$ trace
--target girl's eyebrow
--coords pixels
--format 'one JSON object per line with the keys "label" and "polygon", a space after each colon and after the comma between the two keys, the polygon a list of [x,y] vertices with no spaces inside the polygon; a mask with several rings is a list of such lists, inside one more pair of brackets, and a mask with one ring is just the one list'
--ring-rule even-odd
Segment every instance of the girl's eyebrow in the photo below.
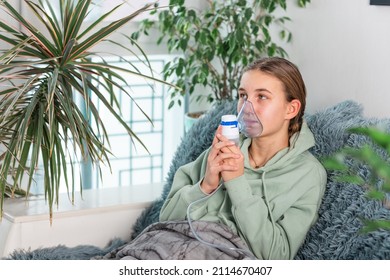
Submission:
{"label": "girl's eyebrow", "polygon": [[270,94],[274,94],[272,92],[267,89],[263,88],[260,88],[255,90],[257,92],[266,92]]}
{"label": "girl's eyebrow", "polygon": [[[259,93],[262,92],[266,92],[270,94],[274,94],[272,92],[265,88],[258,88],[260,89],[256,89],[255,92]],[[240,87],[238,90],[238,91],[245,92],[246,90],[244,88]]]}

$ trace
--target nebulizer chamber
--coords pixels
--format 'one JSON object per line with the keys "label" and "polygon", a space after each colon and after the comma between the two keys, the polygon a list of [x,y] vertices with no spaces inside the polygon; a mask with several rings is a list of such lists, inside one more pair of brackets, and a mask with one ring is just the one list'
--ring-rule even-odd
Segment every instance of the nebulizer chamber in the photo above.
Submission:
{"label": "nebulizer chamber", "polygon": [[239,141],[239,131],[237,117],[234,115],[224,115],[221,117],[222,135],[224,136],[228,139],[234,142],[238,147]]}

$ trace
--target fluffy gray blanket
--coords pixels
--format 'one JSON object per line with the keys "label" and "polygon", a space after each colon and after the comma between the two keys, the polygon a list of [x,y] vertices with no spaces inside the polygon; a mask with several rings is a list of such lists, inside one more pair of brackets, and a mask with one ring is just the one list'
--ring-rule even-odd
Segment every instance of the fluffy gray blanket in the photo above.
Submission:
{"label": "fluffy gray blanket", "polygon": [[[181,221],[177,222],[161,222],[155,223],[147,227],[135,240],[116,249],[102,257],[97,259],[119,259],[124,260],[128,259],[135,260],[206,260],[208,259],[219,260],[250,259],[244,252],[249,250],[244,242],[226,226],[217,223],[202,221],[192,221],[192,226],[201,241],[194,237],[194,235],[187,221]],[[214,246],[205,245],[203,241],[213,245]]]}
{"label": "fluffy gray blanket", "polygon": [[[295,259],[327,259],[331,260],[352,259],[390,259],[390,231],[378,230],[365,235],[361,233],[363,218],[370,219],[390,219],[390,211],[377,202],[367,199],[363,190],[360,186],[349,184],[341,184],[336,181],[333,173],[329,171],[327,187],[319,212],[319,219],[309,232]],[[390,131],[390,120],[365,118],[362,106],[352,101],[345,101],[315,113],[306,115],[306,120],[316,139],[316,143],[311,152],[320,159],[335,152],[343,146],[359,147],[368,140],[365,137],[348,133],[347,129],[352,127],[373,125],[382,126],[385,130]],[[169,193],[175,172],[180,166],[193,160],[210,145],[216,128],[222,115],[236,112],[236,103],[222,103],[207,114],[185,135],[173,158],[162,194],[150,207],[146,209],[136,222],[130,238],[135,239],[145,228],[158,221],[159,212],[165,199]],[[97,256],[102,256],[124,244],[116,242],[117,247],[110,245],[102,249],[87,245],[70,248],[63,246],[39,249],[32,252],[20,251],[15,251],[10,258],[15,259],[86,259]],[[370,170],[365,166],[360,166],[359,173],[365,178],[369,178]]]}

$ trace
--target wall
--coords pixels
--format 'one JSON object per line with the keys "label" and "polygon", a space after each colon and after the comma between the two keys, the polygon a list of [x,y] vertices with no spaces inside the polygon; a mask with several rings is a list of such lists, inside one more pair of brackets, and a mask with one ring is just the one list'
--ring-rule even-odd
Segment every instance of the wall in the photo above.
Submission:
{"label": "wall", "polygon": [[163,187],[163,183],[155,183],[141,186],[137,189],[129,187],[117,188],[108,188],[89,190],[84,190],[82,196],[76,192],[74,204],[70,201],[67,194],[59,194],[60,204],[53,208],[53,219],[50,225],[48,206],[43,196],[31,198],[28,203],[23,199],[7,199],[4,203],[4,214],[0,224],[0,259],[6,257],[16,249],[30,250],[61,245],[72,247],[79,245],[92,245],[103,248],[115,237],[125,241],[130,238],[133,225],[144,209],[159,197]]}
{"label": "wall", "polygon": [[287,13],[292,20],[289,27],[293,34],[293,43],[285,47],[289,54],[289,58],[299,66],[304,77],[308,91],[308,103],[307,112],[314,111],[346,99],[352,99],[364,105],[365,116],[380,117],[390,117],[389,109],[390,95],[390,6],[369,6],[369,0],[313,0],[304,8],[300,8],[290,2]]}
{"label": "wall", "polygon": [[[352,99],[364,105],[364,115],[375,117],[390,117],[387,109],[390,99],[390,6],[369,6],[369,0],[313,0],[304,8],[297,7],[296,0],[288,1],[288,12],[280,12],[293,20],[287,25],[293,34],[293,42],[284,46],[291,60],[298,65],[304,77],[308,91],[307,106],[307,112],[313,112],[347,99]],[[152,52],[159,52],[163,51],[162,45],[156,49],[150,42],[143,42],[146,49]],[[197,104],[191,103],[192,112],[198,109]]]}
{"label": "wall", "polygon": [[[289,58],[299,66],[305,79],[308,90],[308,102],[307,111],[312,112],[346,99],[352,99],[363,104],[366,116],[383,117],[389,116],[387,109],[390,99],[390,32],[390,6],[369,6],[369,0],[312,0],[305,9],[297,7],[296,0],[288,2],[287,14],[292,20],[289,27],[293,34],[293,42],[285,47],[289,54]],[[143,47],[150,53],[163,53],[163,47],[152,46],[151,42],[143,42]]]}

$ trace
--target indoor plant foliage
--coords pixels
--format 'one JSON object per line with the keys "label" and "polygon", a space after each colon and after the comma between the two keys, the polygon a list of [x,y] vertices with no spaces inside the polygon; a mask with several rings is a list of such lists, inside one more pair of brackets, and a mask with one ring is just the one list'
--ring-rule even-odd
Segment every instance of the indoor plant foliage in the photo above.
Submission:
{"label": "indoor plant foliage", "polygon": [[[163,70],[163,77],[176,85],[182,90],[170,88],[171,100],[169,109],[176,103],[182,105],[182,97],[186,94],[193,94],[197,85],[208,89],[206,93],[198,96],[197,100],[204,98],[210,103],[224,99],[231,100],[235,99],[235,90],[243,68],[256,59],[263,56],[285,56],[286,52],[271,36],[271,29],[277,27],[282,38],[287,42],[291,40],[291,34],[283,24],[290,19],[285,16],[275,16],[277,8],[286,9],[286,0],[255,0],[251,1],[241,0],[217,1],[205,0],[201,12],[189,7],[192,4],[183,0],[169,0],[169,6],[164,9],[158,9],[153,12],[158,15],[158,21],[144,20],[141,29],[133,34],[133,38],[137,39],[142,33],[149,35],[151,28],[157,28],[160,34],[157,44],[166,44],[169,52],[180,54],[171,62],[166,64]],[[299,0],[298,5],[303,6],[311,0]]]}
{"label": "indoor plant foliage", "polygon": [[[68,0],[51,1],[41,0],[36,3],[29,1],[24,1],[33,13],[39,25],[35,26],[6,1],[0,1],[1,8],[11,16],[13,23],[0,20],[0,39],[7,48],[0,51],[0,144],[5,148],[1,154],[0,171],[1,215],[3,211],[3,202],[7,186],[11,185],[12,191],[17,191],[21,186],[22,180],[25,176],[27,194],[34,179],[38,164],[42,164],[44,191],[50,210],[51,220],[53,204],[58,203],[58,194],[61,178],[64,178],[68,192],[74,196],[74,167],[67,168],[67,163],[88,158],[98,167],[100,162],[104,161],[108,162],[108,138],[96,107],[91,96],[97,97],[123,126],[132,138],[142,143],[127,124],[122,119],[116,107],[118,91],[127,95],[126,82],[121,76],[121,72],[132,73],[148,78],[152,77],[141,73],[130,64],[122,68],[108,64],[104,59],[94,62],[93,58],[104,56],[94,52],[91,48],[104,41],[111,43],[132,55],[132,51],[127,47],[106,39],[139,14],[149,9],[148,5],[128,15],[110,23],[103,21],[121,6],[120,4],[94,21],[85,20],[92,11],[94,6],[91,0],[76,1]],[[75,102],[75,97],[83,101],[87,113],[83,113],[80,105]]]}
{"label": "indoor plant foliage", "polygon": [[[348,130],[359,135],[366,136],[368,141],[358,148],[347,147],[343,148],[335,154],[327,158],[323,161],[325,167],[329,170],[335,172],[336,179],[340,182],[356,184],[365,188],[367,197],[382,202],[384,207],[390,209],[390,133],[375,127],[358,127]],[[383,229],[390,230],[390,220],[367,220],[363,220],[364,225],[363,232],[367,232],[379,229]],[[360,165],[368,166],[369,174],[362,174],[359,170]]]}

